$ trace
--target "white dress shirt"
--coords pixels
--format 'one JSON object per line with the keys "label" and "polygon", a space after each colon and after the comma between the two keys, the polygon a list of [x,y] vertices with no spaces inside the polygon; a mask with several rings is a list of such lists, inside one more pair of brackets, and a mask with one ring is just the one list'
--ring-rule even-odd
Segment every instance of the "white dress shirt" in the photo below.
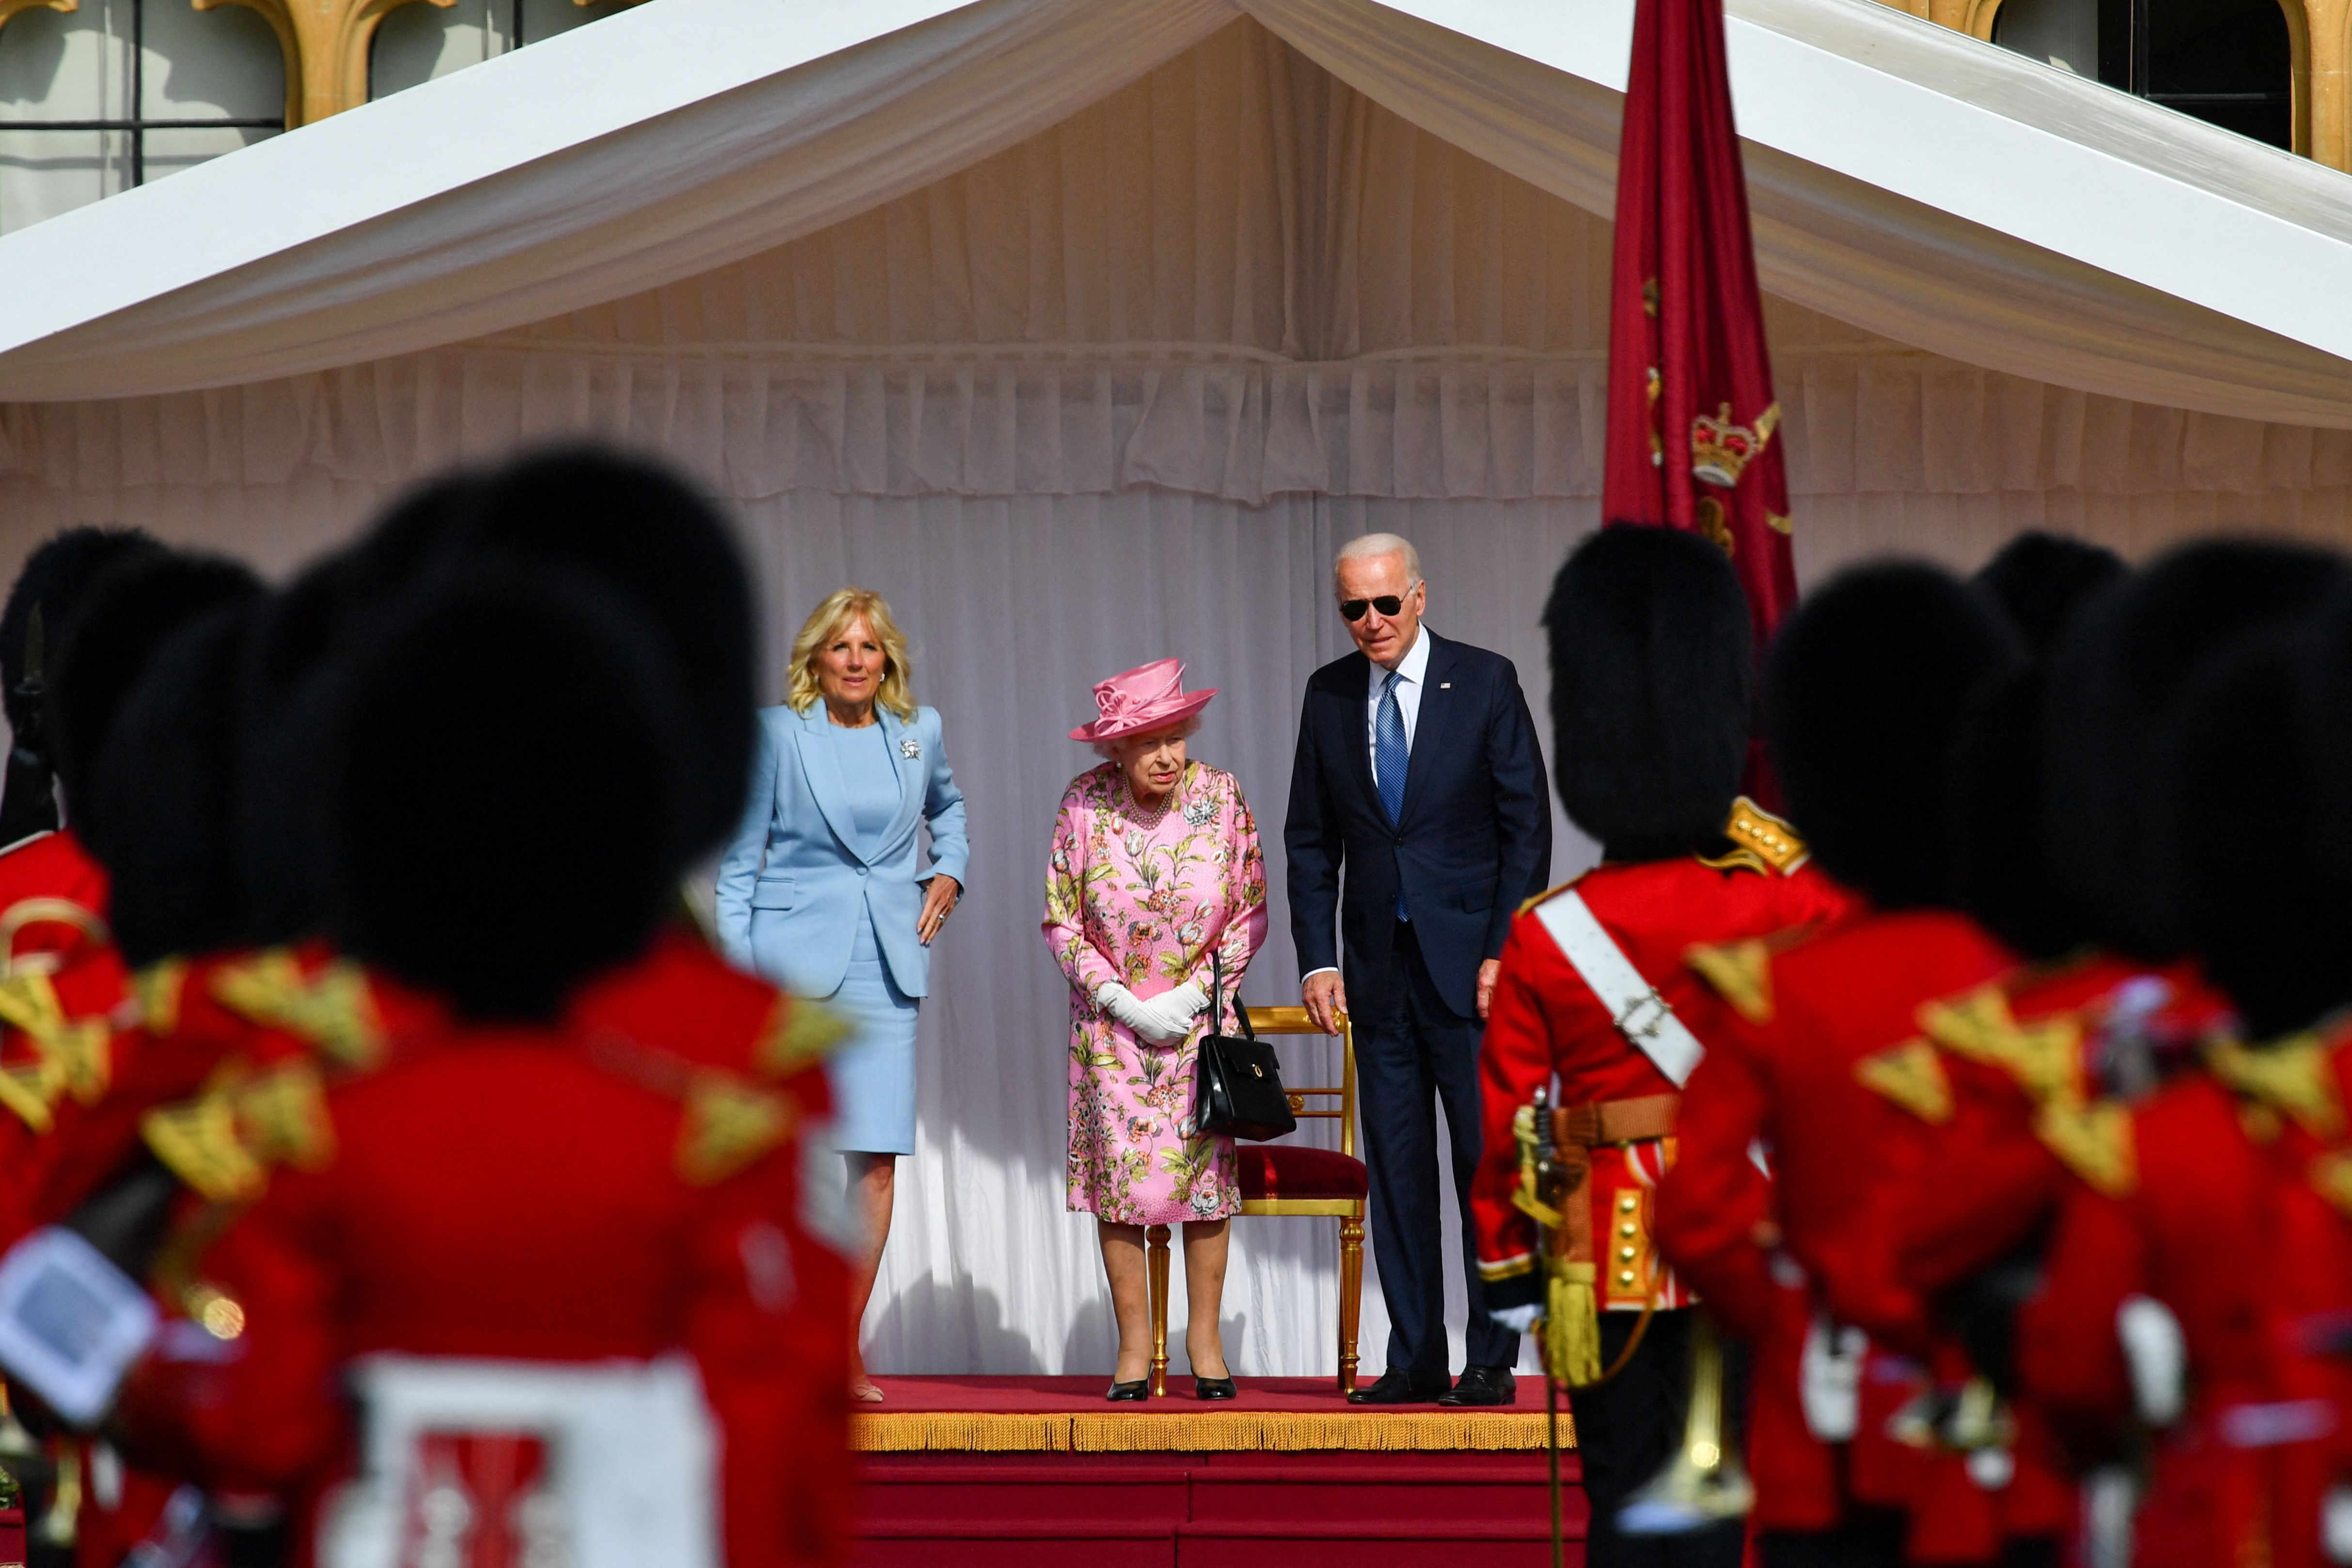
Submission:
{"label": "white dress shirt", "polygon": [[[1416,629],[1414,639],[1396,666],[1395,692],[1401,713],[1408,754],[1412,744],[1430,653],[1430,643],[1424,625]],[[1367,706],[1367,744],[1376,787],[1379,781],[1378,741],[1377,733],[1378,716],[1387,682],[1387,672],[1374,664],[1369,685]]]}
{"label": "white dress shirt", "polygon": [[[1397,664],[1395,687],[1409,756],[1415,731],[1431,647],[1424,622],[1417,630],[1412,643]],[[1378,715],[1385,687],[1387,672],[1376,664],[1371,668],[1367,704],[1367,746],[1376,789],[1379,770],[1377,732]],[[1302,982],[1316,974],[1339,972],[1337,967],[1325,967],[1302,975]]]}

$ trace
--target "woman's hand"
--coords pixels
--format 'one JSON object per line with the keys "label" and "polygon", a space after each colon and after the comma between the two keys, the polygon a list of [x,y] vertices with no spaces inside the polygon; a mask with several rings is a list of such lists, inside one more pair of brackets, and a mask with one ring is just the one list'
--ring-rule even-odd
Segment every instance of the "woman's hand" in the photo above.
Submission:
{"label": "woman's hand", "polygon": [[1140,1040],[1156,1046],[1171,1043],[1163,1036],[1157,1009],[1138,997],[1123,984],[1109,982],[1097,988],[1095,998],[1097,1005]]}
{"label": "woman's hand", "polygon": [[918,921],[918,936],[921,943],[927,946],[932,941],[960,900],[961,884],[953,877],[939,873],[927,881],[924,902]]}

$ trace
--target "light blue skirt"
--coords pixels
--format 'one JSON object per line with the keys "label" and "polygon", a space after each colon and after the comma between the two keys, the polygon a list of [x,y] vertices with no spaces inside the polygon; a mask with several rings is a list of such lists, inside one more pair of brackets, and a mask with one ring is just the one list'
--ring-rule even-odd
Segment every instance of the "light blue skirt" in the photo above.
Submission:
{"label": "light blue skirt", "polygon": [[856,1023],[857,1034],[828,1061],[828,1076],[835,1105],[834,1141],[842,1151],[911,1155],[915,1147],[916,1042],[919,1002],[902,993],[890,977],[868,917],[861,921],[843,984],[826,1001]]}

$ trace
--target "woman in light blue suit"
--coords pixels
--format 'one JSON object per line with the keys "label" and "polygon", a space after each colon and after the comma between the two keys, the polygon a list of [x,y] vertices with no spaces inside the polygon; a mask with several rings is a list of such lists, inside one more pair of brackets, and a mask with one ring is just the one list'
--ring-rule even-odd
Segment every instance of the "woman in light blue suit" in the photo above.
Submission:
{"label": "woman in light blue suit", "polygon": [[[834,1139],[846,1155],[851,1197],[867,1220],[870,1247],[853,1292],[853,1323],[862,1322],[891,1218],[897,1155],[914,1152],[916,1006],[928,990],[929,946],[960,899],[968,858],[963,797],[951,778],[937,711],[912,703],[907,645],[881,596],[850,587],[829,595],[805,622],[793,646],[786,704],[765,710],[749,810],[719,868],[717,887],[718,932],[730,958],[799,995],[829,1000],[856,1020],[858,1035],[828,1063],[835,1106]],[[853,1395],[865,1401],[881,1400],[852,1341]],[[930,828],[929,873],[919,872],[919,826]]]}

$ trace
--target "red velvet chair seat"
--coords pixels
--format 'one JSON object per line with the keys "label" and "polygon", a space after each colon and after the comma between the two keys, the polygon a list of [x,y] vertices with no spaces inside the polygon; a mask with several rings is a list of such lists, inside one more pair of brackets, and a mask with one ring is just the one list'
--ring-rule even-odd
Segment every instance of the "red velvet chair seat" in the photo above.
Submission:
{"label": "red velvet chair seat", "polygon": [[1245,1200],[1274,1198],[1362,1199],[1368,1195],[1368,1172],[1363,1161],[1330,1150],[1284,1144],[1243,1144],[1235,1145],[1241,1192]]}

